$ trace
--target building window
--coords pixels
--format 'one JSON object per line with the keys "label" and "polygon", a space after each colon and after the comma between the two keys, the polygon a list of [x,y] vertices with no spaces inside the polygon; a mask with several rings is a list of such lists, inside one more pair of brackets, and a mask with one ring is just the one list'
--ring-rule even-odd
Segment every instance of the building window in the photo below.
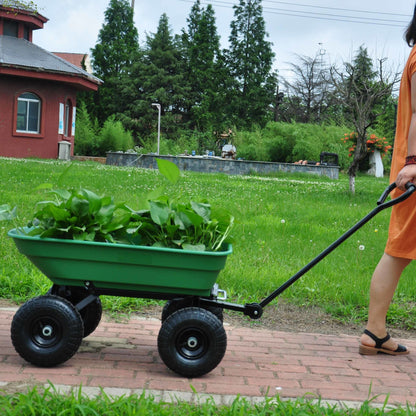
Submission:
{"label": "building window", "polygon": [[38,134],[40,130],[41,99],[37,95],[30,93],[24,93],[19,96],[17,102],[18,102],[17,111],[17,125],[16,130],[17,132]]}
{"label": "building window", "polygon": [[3,23],[3,35],[7,36],[18,37],[18,23],[13,21],[7,20],[6,19]]}
{"label": "building window", "polygon": [[24,27],[23,38],[28,41],[30,41],[30,31],[28,26],[26,25],[24,25]]}
{"label": "building window", "polygon": [[71,120],[71,108],[72,106],[70,100],[68,100],[66,101],[65,110],[65,123],[64,134],[67,138],[69,135],[69,131]]}

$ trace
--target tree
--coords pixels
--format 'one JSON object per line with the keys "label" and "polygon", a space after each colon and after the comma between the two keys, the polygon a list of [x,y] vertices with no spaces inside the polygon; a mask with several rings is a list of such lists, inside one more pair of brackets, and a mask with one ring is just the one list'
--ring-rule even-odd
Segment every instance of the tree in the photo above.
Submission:
{"label": "tree", "polygon": [[231,113],[237,126],[250,127],[254,124],[264,125],[269,118],[270,107],[274,105],[277,80],[276,76],[272,71],[272,65],[274,57],[271,43],[266,40],[267,35],[263,15],[261,0],[240,0],[238,5],[234,5],[234,19],[231,23],[231,33],[229,38],[230,48],[226,53],[228,67],[231,75],[234,79],[234,85],[230,92],[228,109]]}
{"label": "tree", "polygon": [[102,124],[108,117],[121,109],[121,103],[119,92],[120,84],[123,77],[129,76],[129,69],[139,54],[138,33],[133,20],[133,11],[127,0],[111,0],[105,14],[105,21],[99,33],[98,42],[92,50],[92,55],[94,74],[105,82],[94,95],[94,108],[90,112],[98,118]]}
{"label": "tree", "polygon": [[179,127],[183,126],[185,109],[189,107],[187,100],[189,90],[184,75],[184,65],[179,40],[172,35],[167,15],[163,14],[160,19],[156,34],[147,35],[146,45],[141,57],[134,62],[130,69],[131,73],[129,77],[124,79],[120,89],[126,103],[126,110],[120,117],[128,128],[133,130],[137,136],[149,136],[155,129],[157,121],[152,103],[160,103],[162,110],[162,126],[165,136],[175,137],[175,133]]}
{"label": "tree", "polygon": [[366,142],[368,133],[368,129],[376,125],[377,119],[384,111],[383,102],[387,102],[391,96],[394,85],[399,81],[399,74],[394,74],[388,77],[384,76],[382,69],[375,69],[372,61],[368,54],[367,49],[361,46],[358,51],[352,63],[344,63],[345,72],[339,72],[336,68],[332,68],[332,81],[340,100],[340,104],[344,110],[346,115],[354,127],[357,134],[357,141],[352,162],[348,169],[350,188],[351,193],[355,193],[355,179],[360,163],[367,155],[367,146]]}
{"label": "tree", "polygon": [[197,0],[194,4],[188,18],[188,31],[182,33],[182,38],[187,67],[186,72],[188,81],[191,89],[190,96],[192,103],[189,114],[192,124],[202,130],[207,129],[216,124],[215,129],[218,129],[219,118],[217,116],[220,111],[221,107],[218,102],[221,95],[219,78],[220,70],[219,64],[220,46],[220,38],[217,33],[216,21],[214,12],[212,5],[208,5],[206,9],[201,9],[200,0]]}
{"label": "tree", "polygon": [[328,109],[332,104],[330,84],[328,81],[329,68],[323,64],[322,56],[318,54],[314,57],[296,55],[298,63],[290,63],[291,70],[295,77],[293,81],[283,80],[283,84],[286,90],[287,97],[284,106],[286,113],[287,121],[296,120],[297,122],[310,123],[320,122],[324,120],[328,114]]}

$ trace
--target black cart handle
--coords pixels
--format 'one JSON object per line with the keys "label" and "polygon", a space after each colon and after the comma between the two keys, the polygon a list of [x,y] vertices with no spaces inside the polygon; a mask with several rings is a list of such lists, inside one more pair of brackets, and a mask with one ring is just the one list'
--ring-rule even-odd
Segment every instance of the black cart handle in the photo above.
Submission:
{"label": "black cart handle", "polygon": [[[258,304],[245,305],[248,311],[247,314],[252,317],[250,313],[254,306],[259,306],[260,309],[267,305],[308,271],[315,265],[318,263],[342,243],[371,219],[379,212],[391,206],[399,203],[411,196],[416,189],[416,185],[409,181],[406,185],[406,191],[398,197],[386,202],[387,196],[398,186],[394,183],[388,186],[381,196],[377,203],[377,205],[372,211],[359,221],[328,247],[293,276],[262,301]],[[258,310],[256,315],[259,315]]]}
{"label": "black cart handle", "polygon": [[384,207],[382,208],[387,208],[400,202],[401,202],[411,196],[414,191],[416,190],[416,186],[414,183],[410,182],[406,183],[405,187],[406,191],[398,197],[386,202],[385,201],[388,196],[397,186],[395,182],[394,182],[388,186],[383,193],[377,202],[377,205],[382,206]]}

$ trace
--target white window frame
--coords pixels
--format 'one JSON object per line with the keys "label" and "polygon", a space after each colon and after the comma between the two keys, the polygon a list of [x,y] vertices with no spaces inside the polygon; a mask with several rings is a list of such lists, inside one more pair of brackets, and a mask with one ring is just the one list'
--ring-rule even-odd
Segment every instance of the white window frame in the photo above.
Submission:
{"label": "white window frame", "polygon": [[[40,134],[40,129],[41,119],[40,121],[41,113],[41,107],[42,103],[40,98],[34,94],[26,92],[20,95],[17,99],[17,112],[16,131],[17,133],[36,134]],[[29,129],[30,111],[30,103],[38,103],[37,116],[37,130],[35,131]],[[19,103],[23,103],[21,102],[25,103],[26,107],[25,125],[25,129],[18,129],[17,126],[19,114]],[[30,95],[35,98],[21,97],[26,94]]]}

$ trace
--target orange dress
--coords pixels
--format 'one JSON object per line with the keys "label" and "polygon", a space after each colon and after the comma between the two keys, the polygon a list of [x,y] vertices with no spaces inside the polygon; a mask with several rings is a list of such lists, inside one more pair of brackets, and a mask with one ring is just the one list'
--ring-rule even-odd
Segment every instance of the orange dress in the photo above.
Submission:
{"label": "orange dress", "polygon": [[[405,201],[393,206],[391,216],[389,230],[389,235],[386,246],[385,252],[391,256],[410,259],[416,259],[416,198],[414,195]],[[405,164],[405,159],[407,155],[408,134],[412,115],[411,102],[411,80],[412,76],[416,71],[416,47],[413,47],[410,54],[404,70],[401,81],[398,104],[397,123],[390,178],[390,183],[394,182],[399,172]],[[396,197],[403,192],[397,189],[392,192],[392,198]]]}

